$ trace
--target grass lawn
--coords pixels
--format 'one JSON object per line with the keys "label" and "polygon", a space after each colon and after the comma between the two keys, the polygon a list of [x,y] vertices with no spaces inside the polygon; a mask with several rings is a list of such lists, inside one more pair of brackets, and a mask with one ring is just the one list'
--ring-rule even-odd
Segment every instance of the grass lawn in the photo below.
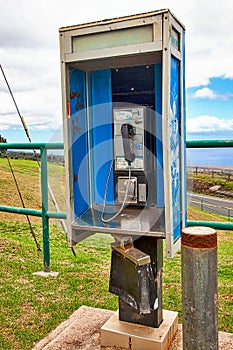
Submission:
{"label": "grass lawn", "polygon": [[[51,226],[51,266],[53,271],[60,272],[58,277],[43,278],[32,275],[33,272],[42,270],[43,254],[37,252],[29,231],[27,224],[20,222],[0,221],[0,349],[29,349],[38,341],[81,306],[84,305],[115,310],[117,309],[117,297],[108,292],[108,288],[111,250],[110,250],[111,236],[107,235],[97,234],[85,240],[76,247],[77,258],[73,256],[71,250],[67,248],[66,241],[63,233],[55,226]],[[220,231],[219,236],[219,329],[225,331],[232,332],[233,325],[232,284],[232,257],[233,253],[232,232],[226,232]],[[163,308],[179,312],[179,322],[181,322],[182,305],[181,300],[181,255],[179,252],[173,260],[164,259],[163,290]],[[38,238],[41,244],[41,226],[36,224],[35,229],[38,234]]]}
{"label": "grass lawn", "polygon": [[[66,239],[62,231],[50,221],[51,269],[60,273],[57,278],[52,277],[42,278],[32,274],[43,269],[43,253],[37,251],[24,216],[1,212],[0,217],[0,350],[19,350],[31,349],[33,345],[55,328],[82,305],[114,310],[118,308],[117,297],[108,292],[111,251],[110,246],[112,239],[109,235],[96,234],[76,246],[77,257],[73,256],[71,250],[67,248]],[[219,279],[219,330],[233,332],[233,283],[232,279],[233,251],[232,232],[219,231],[218,235]],[[181,322],[182,313],[181,294],[181,255],[180,251],[172,260],[164,259],[163,286],[163,308],[179,312],[179,322]],[[36,162],[25,160],[11,160],[27,207],[41,210],[40,182],[39,171]],[[22,206],[17,195],[6,161],[3,157],[0,161],[0,205]],[[64,167],[49,164],[50,182],[60,206],[61,210],[65,210],[64,205]],[[221,219],[192,208],[189,212],[189,219],[194,220],[219,221]],[[34,218],[32,220],[39,242],[42,247],[42,239],[41,218]]]}
{"label": "grass lawn", "polygon": [[[113,309],[117,309],[117,299],[108,292],[108,284],[110,255],[109,236],[96,236],[79,245],[76,249],[77,255],[76,259],[67,247],[64,234],[55,227],[51,227],[51,252],[52,270],[59,272],[59,276],[55,278],[43,278],[31,275],[33,272],[43,270],[43,253],[38,253],[31,238],[27,224],[17,222],[1,221],[0,227],[0,349],[29,349],[39,340],[82,305]],[[35,230],[40,234],[41,227],[36,225]]]}

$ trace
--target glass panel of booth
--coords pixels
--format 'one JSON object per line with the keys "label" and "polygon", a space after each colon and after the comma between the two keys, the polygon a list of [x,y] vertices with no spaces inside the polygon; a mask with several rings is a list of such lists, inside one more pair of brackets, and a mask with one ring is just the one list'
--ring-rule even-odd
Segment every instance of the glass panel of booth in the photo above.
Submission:
{"label": "glass panel of booth", "polygon": [[179,51],[180,51],[181,47],[180,33],[173,27],[172,28],[171,39],[171,43],[173,47]]}
{"label": "glass panel of booth", "polygon": [[144,26],[136,27],[120,29],[112,31],[102,32],[97,33],[78,36],[73,37],[72,44],[73,42],[73,52],[87,51],[92,50],[97,50],[107,48],[137,44],[149,42],[153,42],[153,25],[148,25]]}
{"label": "glass panel of booth", "polygon": [[[180,83],[182,76],[182,47],[181,34],[174,25],[167,21],[163,33],[166,39],[162,46],[151,46],[155,37],[155,28],[151,24],[103,31],[85,33],[72,37],[73,56],[69,53],[66,57],[69,68],[69,91],[71,139],[72,139],[70,181],[72,181],[70,198],[73,198],[73,220],[71,224],[73,235],[72,240],[79,241],[79,237],[98,232],[137,236],[145,235],[166,239],[172,256],[178,246],[181,228],[181,214],[183,203],[182,193],[183,187],[180,171],[183,164],[181,130],[183,121],[182,112],[182,93]],[[139,53],[135,51],[137,44],[146,50]],[[169,205],[169,214],[165,219],[165,210]],[[171,222],[171,229],[167,230],[167,220]],[[95,50],[99,52],[99,57],[94,54]],[[163,182],[166,176],[170,181]],[[176,56],[170,56],[176,50]],[[122,51],[118,46],[124,46]]]}
{"label": "glass panel of booth", "polygon": [[[81,154],[82,162],[79,166],[83,169],[83,162],[88,163],[88,173],[85,180],[89,187],[89,192],[81,190],[75,194],[74,219],[72,226],[74,231],[111,232],[126,234],[145,235],[150,235],[158,237],[165,237],[164,226],[164,204],[161,200],[163,191],[163,185],[161,169],[162,149],[158,147],[157,136],[161,138],[161,123],[156,120],[161,118],[161,63],[152,66],[147,65],[114,69],[99,70],[86,74],[86,80],[90,86],[86,88],[89,92],[86,104],[88,111],[85,116],[90,119],[86,124],[88,131],[84,129],[84,139],[80,129],[77,137],[83,139],[85,146],[83,150],[85,154]],[[131,136],[134,158],[131,167],[132,175],[129,179],[129,166],[124,160],[123,144],[121,130],[124,125],[130,126],[135,130]],[[107,222],[102,221],[103,215],[108,218],[118,212],[123,201],[126,205],[116,218]],[[81,209],[79,203],[80,198],[86,202],[88,207]],[[77,142],[75,142],[72,151],[74,155],[80,152],[77,148]],[[77,78],[83,77],[84,72],[76,69]],[[156,202],[158,195],[160,199],[160,204]],[[125,198],[126,188],[129,196]],[[89,193],[90,199],[84,197]],[[160,183],[157,189],[158,181],[160,176]],[[78,173],[76,179],[81,179]],[[120,164],[119,158],[123,159]]]}

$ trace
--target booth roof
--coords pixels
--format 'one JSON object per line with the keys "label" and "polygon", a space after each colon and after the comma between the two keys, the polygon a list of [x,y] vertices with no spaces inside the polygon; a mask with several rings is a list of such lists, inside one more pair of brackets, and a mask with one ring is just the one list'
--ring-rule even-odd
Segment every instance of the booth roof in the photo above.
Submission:
{"label": "booth roof", "polygon": [[[65,27],[61,27],[58,32],[62,32],[79,29],[87,27],[90,27],[98,25],[104,25],[113,23],[120,22],[128,20],[144,18],[165,13],[169,13],[174,17],[177,19],[174,15],[169,9],[160,9],[162,10],[158,10],[144,13],[131,15],[127,16],[120,17],[111,19],[107,19],[98,21],[69,26]],[[180,22],[180,21],[177,20],[180,24],[184,27]]]}

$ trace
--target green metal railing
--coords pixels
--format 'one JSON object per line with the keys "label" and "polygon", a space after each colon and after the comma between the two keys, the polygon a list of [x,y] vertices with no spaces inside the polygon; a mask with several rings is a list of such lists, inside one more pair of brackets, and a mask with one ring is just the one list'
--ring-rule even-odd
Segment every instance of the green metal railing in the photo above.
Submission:
{"label": "green metal railing", "polygon": [[[186,144],[186,148],[224,148],[233,147],[233,140],[195,140],[193,141],[187,141]],[[227,222],[220,222],[204,221],[188,220],[187,223],[188,226],[206,226],[218,229],[227,230],[233,230],[233,223]]]}
{"label": "green metal railing", "polygon": [[49,149],[63,149],[63,143],[5,143],[0,143],[0,149],[39,150],[40,152],[40,157],[41,165],[40,163],[41,175],[41,188],[42,206],[42,210],[36,210],[27,208],[23,208],[8,206],[0,206],[0,211],[21,214],[42,217],[43,246],[44,266],[44,271],[49,273],[50,269],[50,251],[49,228],[49,218],[66,219],[66,212],[57,212],[49,211],[48,204],[48,173],[47,162],[48,164],[47,151]]}
{"label": "green metal railing", "polygon": [[[49,229],[49,218],[66,219],[66,212],[54,212],[48,210],[48,170],[47,165],[48,161],[47,154],[47,149],[63,149],[63,143],[0,143],[0,150],[3,149],[38,150],[40,151],[41,171],[41,183],[42,205],[42,210],[38,210],[27,208],[22,208],[10,206],[0,206],[0,211],[28,215],[42,217],[43,246],[44,266],[44,271],[46,272],[50,271],[50,252]],[[202,140],[198,141],[186,141],[186,148],[220,148],[233,147],[233,140]],[[206,226],[218,229],[233,230],[233,223],[227,222],[220,222],[200,221],[188,220],[187,222],[188,226]]]}

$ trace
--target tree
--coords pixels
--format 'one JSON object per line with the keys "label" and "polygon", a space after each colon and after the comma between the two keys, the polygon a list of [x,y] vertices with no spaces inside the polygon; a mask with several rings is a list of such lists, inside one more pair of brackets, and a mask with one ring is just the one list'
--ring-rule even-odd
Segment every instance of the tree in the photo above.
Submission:
{"label": "tree", "polygon": [[7,140],[3,137],[0,135],[0,143],[7,143]]}
{"label": "tree", "polygon": [[[7,141],[4,137],[0,135],[0,143],[7,143]],[[0,156],[4,156],[6,151],[5,149],[0,149]]]}

